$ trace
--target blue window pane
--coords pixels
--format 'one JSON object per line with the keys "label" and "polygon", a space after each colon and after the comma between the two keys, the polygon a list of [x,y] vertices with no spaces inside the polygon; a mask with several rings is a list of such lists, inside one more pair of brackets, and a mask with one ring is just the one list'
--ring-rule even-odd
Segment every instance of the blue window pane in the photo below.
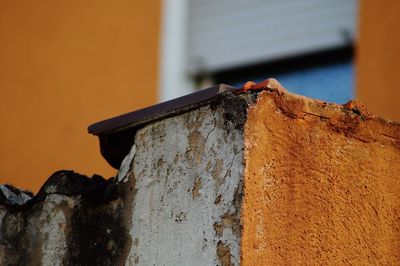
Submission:
{"label": "blue window pane", "polygon": [[[274,77],[278,79],[282,85],[286,87],[289,91],[306,96],[340,104],[347,102],[350,99],[354,98],[353,85],[354,74],[353,73],[354,68],[353,63],[349,61],[349,62],[329,64],[321,66],[309,68],[282,74],[277,73]],[[264,77],[257,79],[254,81],[259,82],[266,78]]]}

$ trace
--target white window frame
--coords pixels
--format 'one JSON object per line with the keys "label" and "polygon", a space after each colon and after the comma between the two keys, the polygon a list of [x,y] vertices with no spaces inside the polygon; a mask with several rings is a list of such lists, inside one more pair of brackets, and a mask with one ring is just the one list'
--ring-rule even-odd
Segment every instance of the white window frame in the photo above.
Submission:
{"label": "white window frame", "polygon": [[161,35],[159,81],[159,101],[165,101],[194,92],[194,83],[188,72],[186,74],[187,58],[187,38],[186,34],[188,17],[188,10],[189,1],[185,0],[163,0],[162,3]]}

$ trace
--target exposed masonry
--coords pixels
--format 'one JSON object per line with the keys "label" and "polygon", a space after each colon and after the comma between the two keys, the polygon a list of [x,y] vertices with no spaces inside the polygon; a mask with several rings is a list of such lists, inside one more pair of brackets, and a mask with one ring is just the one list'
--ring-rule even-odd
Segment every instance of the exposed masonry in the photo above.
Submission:
{"label": "exposed masonry", "polygon": [[152,123],[138,131],[131,151],[125,159],[116,178],[107,181],[99,176],[88,178],[70,171],[59,171],[52,175],[35,197],[8,186],[3,186],[0,194],[0,265],[161,265],[196,265],[240,265],[240,242],[241,232],[240,219],[243,179],[243,131],[248,104],[254,101],[252,94],[236,96],[226,92],[202,107],[176,116]]}

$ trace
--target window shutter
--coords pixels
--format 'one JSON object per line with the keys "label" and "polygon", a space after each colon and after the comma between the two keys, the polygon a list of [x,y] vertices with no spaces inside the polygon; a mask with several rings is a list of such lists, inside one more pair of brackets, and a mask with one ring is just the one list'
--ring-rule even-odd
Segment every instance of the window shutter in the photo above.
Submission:
{"label": "window shutter", "polygon": [[277,1],[267,0],[190,0],[188,19],[189,19],[187,48],[188,68],[193,74],[203,71],[212,72],[242,66],[270,61],[308,53],[347,46],[353,42],[356,25],[357,0],[281,0]]}

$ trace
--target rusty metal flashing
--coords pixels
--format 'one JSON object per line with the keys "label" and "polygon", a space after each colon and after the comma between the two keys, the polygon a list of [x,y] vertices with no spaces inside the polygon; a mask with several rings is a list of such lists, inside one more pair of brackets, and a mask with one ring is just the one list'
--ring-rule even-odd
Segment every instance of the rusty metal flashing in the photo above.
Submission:
{"label": "rusty metal flashing", "polygon": [[188,111],[206,104],[218,95],[224,92],[231,92],[238,91],[238,89],[224,84],[219,85],[174,99],[132,112],[98,122],[93,124],[88,127],[88,132],[99,137],[101,154],[113,168],[119,169],[121,163],[133,144],[135,134],[137,130],[146,125],[157,120],[176,115]]}

